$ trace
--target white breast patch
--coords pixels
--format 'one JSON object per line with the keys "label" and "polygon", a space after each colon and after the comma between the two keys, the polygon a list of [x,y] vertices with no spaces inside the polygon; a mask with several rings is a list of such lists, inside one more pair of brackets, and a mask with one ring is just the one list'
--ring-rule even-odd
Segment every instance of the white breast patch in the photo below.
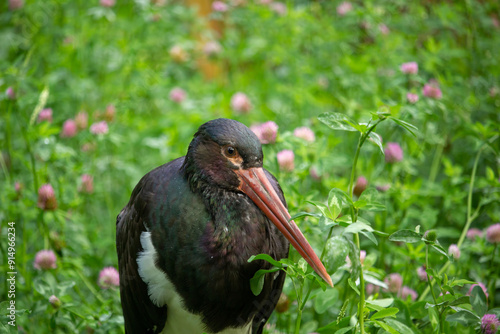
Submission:
{"label": "white breast patch", "polygon": [[[148,287],[148,293],[149,297],[154,304],[159,307],[167,305],[167,320],[162,334],[197,334],[208,333],[204,327],[200,316],[189,312],[185,310],[182,299],[171,282],[163,271],[156,267],[156,263],[157,253],[152,243],[150,232],[142,232],[140,239],[143,251],[139,253],[137,259],[139,275]],[[221,332],[221,334],[247,334],[251,333],[251,322],[244,327],[240,328],[229,328]]]}

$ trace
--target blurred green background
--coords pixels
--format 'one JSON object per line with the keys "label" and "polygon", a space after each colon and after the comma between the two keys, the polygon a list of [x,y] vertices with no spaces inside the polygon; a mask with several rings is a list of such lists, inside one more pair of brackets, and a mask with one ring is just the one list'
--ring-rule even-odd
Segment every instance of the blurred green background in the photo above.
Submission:
{"label": "blurred green background", "polygon": [[[384,122],[376,128],[384,143],[395,142],[403,148],[404,158],[396,164],[386,163],[378,146],[368,143],[363,147],[355,174],[367,178],[369,186],[390,186],[382,195],[387,211],[367,214],[372,226],[388,234],[402,228],[436,229],[443,246],[456,243],[471,212],[479,207],[472,226],[482,229],[500,221],[500,168],[498,136],[500,127],[500,4],[496,1],[289,1],[285,2],[232,0],[223,11],[210,10],[211,2],[151,1],[11,0],[0,3],[0,140],[1,146],[0,201],[2,272],[7,270],[7,221],[16,222],[17,303],[19,332],[121,332],[123,322],[117,289],[101,289],[97,283],[99,272],[105,266],[117,266],[115,247],[115,219],[139,179],[152,168],[185,154],[193,134],[203,122],[219,117],[233,118],[249,126],[273,120],[279,127],[276,143],[264,145],[265,165],[281,181],[291,213],[316,210],[307,201],[325,201],[332,186],[346,190],[358,138],[354,132],[332,131],[316,118],[324,112],[340,112],[362,123],[369,121],[371,112],[386,111],[420,129],[415,137],[393,122]],[[381,281],[390,272],[405,272],[404,282],[421,293],[425,288],[415,275],[425,256],[422,250],[383,241],[377,246],[362,238],[362,248],[373,256],[372,264]],[[460,265],[453,264],[448,274],[489,284],[492,306],[499,305],[500,284],[494,266],[494,246],[483,242],[465,247]],[[310,305],[304,315],[302,332],[313,332],[337,319],[344,301],[352,297],[345,278],[339,282],[338,294],[327,300],[329,307]],[[42,272],[33,268],[34,255],[43,248],[56,252],[58,269]],[[298,221],[314,247],[320,250],[326,238],[313,218]],[[39,187],[51,183],[57,199],[57,210],[43,210],[37,207]],[[295,170],[281,172],[275,155],[286,148],[295,152]],[[272,317],[269,331],[287,332],[294,311]],[[63,124],[81,112],[88,114],[88,124],[68,134]],[[304,125],[314,130],[315,142],[307,142],[293,135],[293,129]],[[252,107],[240,111],[230,102],[237,92],[244,93]],[[407,324],[414,331],[432,332],[432,326],[417,327],[416,320],[425,318],[417,313]],[[91,124],[106,121],[110,132],[98,135],[89,130]],[[82,174],[93,176],[93,192],[82,191]],[[46,302],[51,294],[57,294],[64,306],[59,311]],[[418,63],[418,73],[403,73],[402,63]],[[478,162],[468,211],[469,187],[476,157]],[[440,98],[423,92],[428,83],[442,92]],[[40,119],[42,109],[52,109],[52,120]],[[2,300],[7,300],[7,283],[0,282]],[[446,259],[437,253],[431,260],[438,266]],[[172,89],[181,88],[185,94],[176,100]],[[294,299],[292,285],[287,281],[285,292]],[[418,96],[417,102],[408,101],[408,92]],[[356,314],[351,306],[346,315]]]}

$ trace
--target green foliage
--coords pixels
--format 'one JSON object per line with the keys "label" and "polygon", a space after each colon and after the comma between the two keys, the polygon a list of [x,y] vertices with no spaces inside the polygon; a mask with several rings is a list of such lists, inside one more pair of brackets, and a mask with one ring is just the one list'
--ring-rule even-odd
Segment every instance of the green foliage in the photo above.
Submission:
{"label": "green foliage", "polygon": [[[325,265],[335,285],[330,289],[292,248],[289,258],[277,261],[261,253],[248,261],[269,261],[271,269],[258,271],[249,284],[254,295],[261,292],[264,277],[283,269],[288,274],[283,293],[292,301],[288,309],[271,317],[266,333],[470,333],[478,329],[484,314],[500,314],[499,248],[485,236],[485,228],[500,221],[500,61],[499,4],[494,1],[408,1],[392,0],[351,2],[351,10],[342,14],[341,2],[287,1],[285,15],[260,1],[229,2],[229,11],[202,18],[187,3],[140,0],[121,0],[111,7],[101,6],[98,1],[25,0],[22,8],[14,9],[10,0],[0,4],[0,224],[0,270],[9,273],[9,228],[15,228],[16,312],[17,328],[0,322],[0,332],[55,333],[123,333],[123,319],[117,288],[103,289],[98,285],[99,272],[106,266],[117,267],[115,244],[115,220],[140,178],[152,168],[183,155],[196,129],[205,121],[219,117],[234,118],[250,126],[272,120],[279,126],[276,142],[264,145],[264,166],[278,178],[286,196],[290,213]],[[38,190],[44,184],[52,184],[58,208],[45,211],[39,207]],[[33,265],[37,251],[51,249],[57,257],[56,269],[36,270]],[[288,148],[296,154],[294,171],[281,170],[275,154]],[[231,97],[237,92],[245,92],[252,104],[250,112],[238,112],[231,107]],[[75,134],[66,135],[64,122],[81,118],[81,111],[88,115],[88,124],[79,123]],[[8,316],[9,284],[0,282],[1,314]],[[316,136],[311,142],[294,135],[294,128],[308,126]],[[205,41],[218,41],[221,51],[207,56],[203,51]],[[109,131],[100,135],[89,131],[90,125],[106,120]],[[183,102],[175,102],[169,95],[175,86],[187,92]],[[417,62],[418,73],[403,73],[402,63]],[[441,96],[428,96],[426,84],[440,89]],[[52,121],[40,120],[45,108],[52,108]],[[93,177],[93,190],[85,188],[84,173]],[[207,19],[222,27],[221,33],[207,28]],[[388,150],[389,142],[400,146],[402,156]],[[456,244],[461,256],[447,254],[449,245]],[[477,237],[466,235],[473,228],[484,231]],[[48,301],[53,294],[60,300],[60,307]],[[419,101],[411,101],[408,93],[415,94]],[[362,175],[368,184],[357,184]]]}

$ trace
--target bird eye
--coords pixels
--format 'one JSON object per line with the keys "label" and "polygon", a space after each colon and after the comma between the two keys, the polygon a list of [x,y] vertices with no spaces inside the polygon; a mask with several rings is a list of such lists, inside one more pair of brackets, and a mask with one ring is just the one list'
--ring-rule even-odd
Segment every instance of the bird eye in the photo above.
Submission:
{"label": "bird eye", "polygon": [[225,151],[226,156],[231,157],[232,157],[236,156],[237,152],[237,151],[234,147],[230,146],[226,146]]}

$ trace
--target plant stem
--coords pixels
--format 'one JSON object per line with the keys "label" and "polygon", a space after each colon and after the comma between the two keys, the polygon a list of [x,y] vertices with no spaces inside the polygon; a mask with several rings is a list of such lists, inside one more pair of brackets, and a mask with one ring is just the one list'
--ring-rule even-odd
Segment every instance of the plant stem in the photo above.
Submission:
{"label": "plant stem", "polygon": [[[495,243],[494,245],[494,249],[493,250],[489,268],[495,268],[494,265],[494,259],[495,257],[498,244],[499,243]],[[494,275],[489,275],[487,286],[490,292],[495,290],[494,285],[494,280],[492,280],[492,276]],[[489,303],[490,305],[494,305],[495,293],[490,293],[489,296]]]}
{"label": "plant stem", "polygon": [[[364,323],[364,317],[363,313],[365,302],[365,285],[362,268],[361,267],[360,274],[360,301],[358,307],[358,318],[360,326],[361,334],[365,334]],[[355,239],[358,250],[360,247],[360,243],[359,234],[355,232]]]}
{"label": "plant stem", "polygon": [[[478,161],[487,142],[491,143],[496,140],[499,136],[493,136],[489,141],[482,144],[477,153],[475,159],[472,172],[471,173],[471,177],[469,185],[468,197],[467,202],[467,218],[466,222],[456,246],[460,249],[460,248],[464,241],[471,224],[475,219],[478,216],[481,205],[480,204],[472,214],[472,194],[474,187],[475,180],[475,176],[477,171]],[[441,275],[450,265],[450,261],[448,260],[443,267],[439,270],[438,274]],[[419,300],[424,300],[430,290],[428,286],[419,298]]]}
{"label": "plant stem", "polygon": [[[369,135],[384,118],[380,118],[373,125],[368,127],[368,130],[360,135],[353,162],[348,189],[348,193],[352,200],[353,194],[354,178],[358,159],[361,148],[365,141]],[[364,323],[364,317],[363,313],[365,302],[365,285],[362,267],[360,273],[360,300],[358,306],[358,319],[360,326],[361,334],[365,334]],[[357,213],[355,208],[353,206],[351,214],[352,220],[353,223],[357,221]],[[356,244],[358,249],[360,249],[359,233],[354,233]]]}
{"label": "plant stem", "polygon": [[25,139],[26,149],[28,153],[30,160],[30,165],[33,178],[34,193],[37,194],[38,192],[38,179],[36,171],[36,161],[33,152],[32,152],[30,140],[29,141],[27,130],[24,126],[21,126],[24,138]]}
{"label": "plant stem", "polygon": [[301,313],[304,308],[307,301],[312,290],[312,284],[313,286],[312,282],[308,285],[308,289],[306,294],[302,301],[302,304],[300,306],[300,312],[301,310]]}
{"label": "plant stem", "polygon": [[[301,306],[302,304],[303,284],[300,284],[300,289],[297,289],[297,285],[295,284],[295,280],[292,276],[292,283],[296,292],[297,298],[297,309],[298,307],[296,322],[295,320],[295,325],[294,334],[299,334],[301,320],[302,314],[302,310]],[[297,277],[297,281],[301,279]]]}
{"label": "plant stem", "polygon": [[358,143],[353,162],[353,166],[352,166],[349,185],[348,192],[349,196],[353,197],[352,190],[353,192],[354,181],[354,177],[357,163],[360,151],[362,146],[369,135],[376,127],[379,123],[383,121],[385,119],[378,119],[376,123],[369,127],[366,133],[362,133],[360,137],[359,138]]}
{"label": "plant stem", "polygon": [[[435,305],[437,305],[437,298],[435,294],[434,290],[432,286],[432,282],[433,278],[430,277],[428,273],[426,273],[427,277],[428,284],[428,288],[430,289],[434,302]],[[437,310],[438,316],[439,325],[440,329],[440,333],[444,333],[444,324],[442,320],[442,314],[441,310]],[[426,269],[430,268],[429,267],[428,255],[429,251],[429,247],[430,246],[426,245],[426,260],[425,258],[426,264]],[[438,308],[438,305],[434,307]]]}
{"label": "plant stem", "polygon": [[460,247],[464,241],[468,230],[472,221],[473,220],[469,218],[472,216],[472,195],[475,179],[478,163],[481,154],[484,147],[484,145],[482,145],[477,154],[474,162],[469,188],[467,203],[467,221],[462,232],[458,242],[457,241],[457,245],[460,249]]}
{"label": "plant stem", "polygon": [[352,194],[353,188],[355,171],[359,155],[363,141],[363,135],[361,135],[358,140],[358,143],[354,158],[350,176],[350,179],[348,189],[348,193],[351,198],[353,197],[353,192]]}
{"label": "plant stem", "polygon": [[299,306],[297,317],[295,324],[295,329],[294,334],[299,334],[300,329],[300,325],[301,321],[302,311]]}
{"label": "plant stem", "polygon": [[[436,179],[439,167],[439,162],[441,161],[441,157],[444,149],[444,144],[438,144],[437,148],[436,148],[432,163],[430,172],[429,177],[429,181],[430,183],[434,183],[435,179]],[[445,141],[446,143],[446,139],[445,137]]]}
{"label": "plant stem", "polygon": [[321,251],[320,261],[323,261],[323,259],[326,254],[326,247],[327,243],[331,236],[333,231],[333,226],[332,226],[329,231],[326,241],[324,244],[322,252]]}
{"label": "plant stem", "polygon": [[[429,274],[427,272],[426,274],[427,276],[428,286],[430,290],[435,304],[437,304],[437,299],[435,295],[435,293],[432,286],[432,280]],[[426,245],[426,269],[430,268],[429,267],[428,257],[429,247],[430,246]]]}
{"label": "plant stem", "polygon": [[85,276],[81,273],[80,269],[75,269],[76,272],[80,278],[84,283],[86,287],[87,287],[100,303],[105,303],[105,301],[92,285]]}

